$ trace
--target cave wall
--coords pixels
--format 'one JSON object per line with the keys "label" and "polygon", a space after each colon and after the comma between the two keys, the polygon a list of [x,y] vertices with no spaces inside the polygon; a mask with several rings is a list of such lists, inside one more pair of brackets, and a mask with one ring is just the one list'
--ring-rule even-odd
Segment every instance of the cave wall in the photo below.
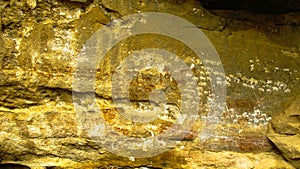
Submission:
{"label": "cave wall", "polygon": [[[291,156],[286,149],[293,142],[297,142],[299,130],[294,131],[292,141],[281,143],[279,137],[290,133],[278,132],[278,118],[287,118],[287,122],[299,129],[297,118],[300,117],[295,108],[292,120],[284,112],[294,101],[299,94],[300,36],[298,5],[286,7],[280,14],[269,10],[264,13],[264,9],[249,10],[248,7],[235,9],[209,6],[212,1],[176,0],[135,0],[125,1],[95,0],[79,1],[57,0],[5,0],[0,2],[1,24],[0,43],[2,47],[0,51],[0,133],[0,159],[3,164],[8,163],[23,164],[33,168],[106,168],[117,166],[126,168],[193,168],[293,168],[299,165],[299,147],[291,147],[296,155]],[[163,36],[143,35],[130,38],[119,43],[107,55],[97,70],[96,86],[95,91],[97,105],[110,125],[117,131],[129,136],[151,136],[151,132],[158,133],[174,123],[174,119],[161,119],[149,126],[163,125],[152,131],[148,130],[149,125],[140,125],[127,121],[123,122],[113,102],[111,82],[112,75],[116,68],[130,52],[147,48],[164,48],[180,56],[189,65],[194,65],[193,74],[198,77],[198,84],[203,97],[200,107],[198,120],[192,130],[178,129],[175,134],[188,133],[185,139],[165,153],[152,157],[139,159],[123,157],[111,153],[88,136],[74,108],[73,76],[75,71],[78,55],[86,41],[98,30],[117,18],[128,15],[143,12],[160,12],[174,15],[186,19],[204,32],[216,49],[222,62],[226,77],[226,110],[221,113],[219,121],[212,123],[214,129],[204,141],[200,139],[204,127],[202,122],[209,120],[206,111],[210,96],[209,79],[201,61],[193,59],[196,55],[183,44]],[[175,116],[180,105],[180,92],[170,78],[151,70],[142,72],[132,82],[130,99],[135,106],[146,106],[150,91],[159,88],[165,89],[170,109],[168,113]],[[267,134],[269,125],[276,130]],[[92,125],[98,122],[96,118],[90,121]],[[86,99],[83,93],[82,100]]]}

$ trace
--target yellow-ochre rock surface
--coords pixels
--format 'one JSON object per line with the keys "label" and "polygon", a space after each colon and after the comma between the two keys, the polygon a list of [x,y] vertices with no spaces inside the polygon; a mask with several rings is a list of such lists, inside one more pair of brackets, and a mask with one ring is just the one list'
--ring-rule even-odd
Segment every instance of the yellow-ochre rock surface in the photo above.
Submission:
{"label": "yellow-ochre rock surface", "polygon": [[[300,12],[289,9],[279,13],[274,13],[269,9],[265,12],[259,8],[235,10],[223,8],[219,9],[206,8],[208,1],[200,0],[0,0],[0,168],[64,169],[83,168],[91,169],[118,168],[156,169],[195,168],[285,168],[289,169],[300,168],[300,137],[299,133],[300,119],[299,83],[300,73]],[[188,44],[164,34],[146,33],[128,37],[117,43],[105,55],[94,70],[88,68],[96,62],[90,57],[80,60],[83,51],[88,56],[93,53],[84,50],[87,42],[99,29],[110,28],[118,24],[129,35],[135,30],[134,22],[116,19],[138,13],[138,22],[147,23],[142,17],[144,12],[158,12],[182,18],[194,25],[183,29],[201,30],[207,37],[218,53],[221,63],[201,60]],[[162,64],[154,68],[143,59],[151,56],[136,57],[132,64],[145,64],[144,68],[137,71],[135,68],[124,70],[120,66],[137,51],[147,49],[163,49],[176,55],[179,59],[173,59],[168,61],[182,60],[191,72],[190,76],[178,81]],[[168,150],[157,155],[145,158],[123,157],[109,151],[108,146],[118,150],[112,142],[127,146],[132,138],[140,140],[151,138]],[[186,99],[193,100],[198,106],[195,114],[191,117],[194,121],[185,126],[182,121],[187,118],[181,109],[185,104]],[[226,99],[223,110],[219,108],[212,97],[221,93],[214,93],[213,86],[222,84],[221,79],[225,84],[223,89]],[[107,131],[102,129],[107,126],[117,134],[127,136],[128,140],[114,140],[113,135],[105,140],[93,137],[95,133],[105,135]],[[195,95],[191,94],[184,98],[184,94],[190,92],[181,90],[180,84],[188,85],[195,81],[200,100],[194,101]],[[119,72],[126,74],[135,73],[127,83],[120,82],[128,77],[116,79],[115,74]],[[140,115],[135,112],[154,112],[154,114],[143,114],[143,118],[155,118],[148,122],[134,121]],[[119,29],[113,29],[107,32],[107,44],[111,40],[109,35],[120,35]],[[74,76],[79,69],[82,74],[80,84],[74,84]],[[152,142],[146,141],[142,144],[144,152],[151,151]],[[215,72],[208,68],[221,64],[225,71]],[[108,47],[95,39],[91,43],[98,44],[96,51]],[[138,111],[128,113],[124,111],[130,107]],[[124,94],[116,98],[115,91]],[[169,147],[167,141],[177,144]],[[94,90],[78,90],[90,87]],[[167,131],[171,132],[171,136],[163,133]],[[164,27],[165,31],[174,29]],[[94,79],[86,81],[91,75]],[[97,132],[91,133],[90,128]],[[121,102],[127,99],[131,102]],[[174,21],[170,20],[169,27]],[[122,104],[116,105],[117,100]],[[99,121],[100,117],[106,122]],[[148,25],[154,27],[160,25]],[[176,68],[176,64],[171,63]]]}

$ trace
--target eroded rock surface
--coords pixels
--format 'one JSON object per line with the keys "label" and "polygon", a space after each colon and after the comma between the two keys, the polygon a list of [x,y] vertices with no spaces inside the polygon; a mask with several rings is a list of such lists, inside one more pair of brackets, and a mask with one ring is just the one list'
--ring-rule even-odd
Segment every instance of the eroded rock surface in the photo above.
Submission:
{"label": "eroded rock surface", "polygon": [[269,138],[276,146],[282,153],[284,157],[292,163],[296,168],[300,167],[300,133],[300,97],[298,97],[291,105],[288,109],[274,118],[271,123],[268,135]]}
{"label": "eroded rock surface", "polygon": [[[279,155],[274,153],[274,149],[266,137],[266,130],[270,120],[274,117],[272,124],[274,131],[269,137],[288,159],[296,166],[299,151],[294,143],[298,140],[299,124],[296,104],[277,116],[278,112],[285,110],[294,96],[299,94],[300,60],[300,32],[299,13],[267,16],[236,11],[207,11],[195,0],[144,0],[140,1],[134,0],[125,1],[97,0],[48,0],[44,1],[32,0],[0,0],[0,31],[0,159],[1,163],[23,164],[33,168],[111,168],[115,167],[136,168],[294,168]],[[201,97],[198,120],[190,131],[178,126],[174,131],[175,135],[171,139],[179,142],[182,134],[186,136],[176,147],[168,147],[169,151],[157,156],[143,159],[120,157],[109,152],[96,141],[90,137],[81,124],[83,119],[75,112],[72,94],[80,94],[79,101],[87,102],[86,93],[77,92],[72,84],[78,56],[83,46],[92,34],[115,19],[125,15],[150,11],[169,13],[188,20],[204,32],[214,45],[220,56],[225,70],[227,83],[227,109],[219,114],[219,118],[208,116],[210,89],[210,80],[201,60],[183,43],[162,35],[140,35],[126,39],[118,44],[108,53],[96,71],[95,91],[96,103],[107,122],[113,129],[127,136],[142,137],[150,137],[169,129],[180,115],[180,91],[176,82],[170,75],[151,69],[142,70],[130,83],[130,94],[131,106],[139,110],[148,110],[160,104],[150,104],[149,98],[152,90],[161,90],[165,92],[167,105],[156,121],[149,124],[135,123],[123,117],[113,103],[111,79],[118,66],[130,53],[147,48],[163,48],[179,56],[191,69],[196,77]],[[97,118],[93,116],[87,125],[93,126],[97,125]],[[205,125],[212,128],[209,133],[201,133]],[[93,110],[87,103],[86,112]],[[202,121],[214,121],[208,125]],[[287,137],[285,143],[280,137]]]}

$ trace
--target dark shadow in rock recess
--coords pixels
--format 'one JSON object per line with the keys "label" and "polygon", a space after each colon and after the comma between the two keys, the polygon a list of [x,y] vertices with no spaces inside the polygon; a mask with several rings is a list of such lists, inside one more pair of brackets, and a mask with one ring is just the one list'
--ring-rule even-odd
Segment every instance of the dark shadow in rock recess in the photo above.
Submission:
{"label": "dark shadow in rock recess", "polygon": [[245,1],[237,0],[199,0],[203,7],[207,9],[230,10],[246,10],[257,13],[274,14],[280,14],[298,11],[300,10],[300,1],[298,0],[288,0],[290,1],[284,0],[275,0],[277,1],[271,0],[249,0]]}
{"label": "dark shadow in rock recess", "polygon": [[0,164],[0,169],[30,169],[30,167],[24,165],[16,164],[6,163],[8,164]]}

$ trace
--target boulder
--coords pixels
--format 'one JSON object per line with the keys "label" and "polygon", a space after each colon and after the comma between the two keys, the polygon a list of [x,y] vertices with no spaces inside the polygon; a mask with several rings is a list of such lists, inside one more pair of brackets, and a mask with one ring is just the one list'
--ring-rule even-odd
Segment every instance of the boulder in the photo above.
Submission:
{"label": "boulder", "polygon": [[289,108],[275,117],[270,124],[269,130],[268,137],[275,145],[286,159],[292,163],[296,168],[300,168],[300,97],[298,97],[290,106]]}

